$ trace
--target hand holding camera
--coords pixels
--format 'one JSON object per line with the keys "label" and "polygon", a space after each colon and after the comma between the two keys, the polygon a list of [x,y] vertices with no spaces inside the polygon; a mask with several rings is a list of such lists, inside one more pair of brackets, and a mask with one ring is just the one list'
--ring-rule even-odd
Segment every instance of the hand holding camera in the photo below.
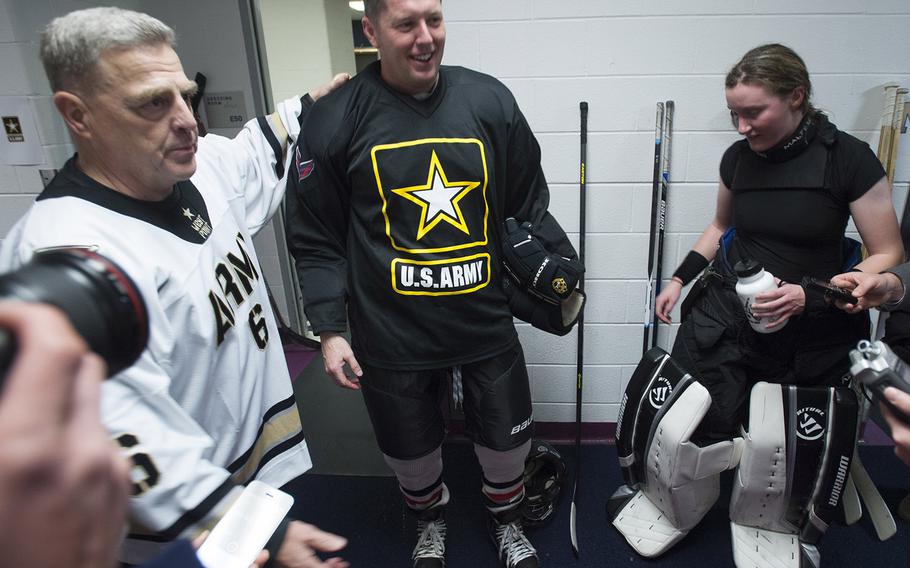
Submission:
{"label": "hand holding camera", "polygon": [[135,285],[117,266],[100,255],[84,250],[66,249],[37,255],[19,270],[0,276],[0,503],[0,548],[6,565],[25,567],[69,566],[79,568],[104,568],[116,565],[116,552],[125,524],[130,483],[128,466],[100,421],[100,385],[104,378],[132,364],[145,348],[148,333],[146,309]]}
{"label": "hand holding camera", "polygon": [[0,398],[0,501],[4,502],[0,516],[0,547],[6,564],[23,567],[69,566],[91,568],[112,566],[125,521],[129,482],[127,465],[111,441],[99,418],[100,384],[106,373],[102,359],[90,352],[61,311],[45,305],[8,302],[0,302],[0,326],[15,337],[18,348]]}
{"label": "hand holding camera", "polygon": [[910,416],[892,403],[885,394],[885,390],[891,387],[910,395],[910,367],[895,354],[884,342],[863,340],[858,343],[857,348],[851,351],[849,355],[851,362],[850,372],[856,380],[868,390],[878,402],[882,403],[891,413],[897,419],[910,427]]}

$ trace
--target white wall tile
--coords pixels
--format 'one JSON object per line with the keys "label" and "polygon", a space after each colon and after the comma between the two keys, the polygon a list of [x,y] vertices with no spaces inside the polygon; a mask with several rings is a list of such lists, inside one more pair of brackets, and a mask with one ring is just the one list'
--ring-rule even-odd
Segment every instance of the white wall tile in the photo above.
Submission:
{"label": "white wall tile", "polygon": [[0,64],[4,77],[0,84],[0,95],[28,95],[33,93],[32,79],[27,65],[26,50],[29,44],[17,43],[0,43]]}
{"label": "white wall tile", "polygon": [[[531,382],[533,399],[537,402],[550,403],[563,403],[574,402],[576,390],[576,365],[530,365],[528,369]],[[622,368],[618,366],[590,365],[585,364],[583,375],[583,389],[585,397],[591,400],[614,400],[620,397],[621,375]]]}
{"label": "white wall tile", "polygon": [[16,173],[15,167],[0,164],[0,194],[9,194],[22,193]]}
{"label": "white wall tile", "polygon": [[0,2],[0,43],[10,43],[15,41],[15,37],[14,30],[7,5],[7,0]]}
{"label": "white wall tile", "polygon": [[26,211],[30,207],[34,200],[34,196],[28,195],[0,195],[0,234],[6,236],[15,223]]}
{"label": "white wall tile", "polygon": [[65,123],[57,111],[51,96],[34,96],[29,98],[33,113],[42,143],[46,145],[67,145],[71,143],[69,132]]}
{"label": "white wall tile", "polygon": [[[481,71],[478,31],[477,26],[472,23],[459,23],[449,20],[446,24],[446,43],[444,55],[444,61],[446,65],[458,65]],[[455,6],[456,2],[452,2],[450,6]]]}
{"label": "white wall tile", "polygon": [[445,3],[445,18],[447,26],[451,23],[462,21],[474,22],[479,21],[502,20],[525,20],[530,18],[530,3],[526,0],[497,0],[493,2],[486,0],[458,0],[458,2]]}
{"label": "white wall tile", "polygon": [[43,187],[39,172],[39,168],[31,166],[16,166],[15,169],[21,193],[36,195],[42,191]]}
{"label": "white wall tile", "polygon": [[14,0],[4,0],[7,8],[7,14],[9,18],[9,24],[12,30],[14,37],[13,41],[24,42],[33,41],[37,39],[41,29],[54,17],[66,12],[62,10],[58,11],[52,4],[52,0],[29,0],[25,2]]}

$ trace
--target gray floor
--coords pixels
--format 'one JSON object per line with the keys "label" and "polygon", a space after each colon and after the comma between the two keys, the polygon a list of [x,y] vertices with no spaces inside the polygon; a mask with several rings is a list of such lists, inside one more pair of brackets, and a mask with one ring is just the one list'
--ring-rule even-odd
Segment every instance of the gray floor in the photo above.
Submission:
{"label": "gray floor", "polygon": [[360,392],[338,387],[324,372],[319,354],[293,382],[306,438],[314,465],[312,473],[338,475],[377,476],[390,476],[391,472],[386,465],[378,448]]}

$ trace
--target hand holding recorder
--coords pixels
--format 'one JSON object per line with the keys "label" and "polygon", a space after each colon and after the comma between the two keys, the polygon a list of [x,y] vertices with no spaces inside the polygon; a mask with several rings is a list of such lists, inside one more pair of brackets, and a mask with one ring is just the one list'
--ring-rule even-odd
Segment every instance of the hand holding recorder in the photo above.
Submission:
{"label": "hand holding recorder", "polygon": [[850,292],[852,296],[856,298],[856,303],[839,303],[838,307],[850,313],[857,313],[863,310],[880,306],[892,302],[898,301],[904,296],[904,286],[900,277],[893,273],[887,272],[879,273],[849,272],[834,276],[831,280],[832,284]]}

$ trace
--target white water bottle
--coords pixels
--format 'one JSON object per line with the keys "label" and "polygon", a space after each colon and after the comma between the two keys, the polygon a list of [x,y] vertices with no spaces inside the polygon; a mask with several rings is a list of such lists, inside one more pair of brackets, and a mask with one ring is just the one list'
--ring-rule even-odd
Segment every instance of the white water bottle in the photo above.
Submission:
{"label": "white water bottle", "polygon": [[772,275],[764,270],[762,266],[753,260],[743,260],[735,263],[734,270],[738,279],[735,289],[743,306],[746,316],[752,328],[759,333],[772,333],[783,327],[786,323],[769,329],[768,325],[775,322],[778,318],[762,317],[756,317],[752,312],[752,305],[755,301],[755,295],[777,288],[777,286]]}

